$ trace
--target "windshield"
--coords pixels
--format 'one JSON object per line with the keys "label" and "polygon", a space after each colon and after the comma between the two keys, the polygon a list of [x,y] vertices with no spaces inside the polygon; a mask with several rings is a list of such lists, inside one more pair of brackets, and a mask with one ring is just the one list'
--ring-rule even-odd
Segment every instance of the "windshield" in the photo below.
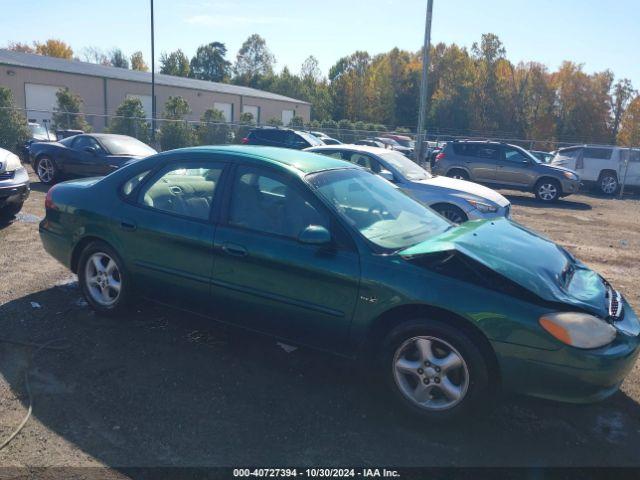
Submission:
{"label": "windshield", "polygon": [[112,155],[120,155],[145,157],[157,153],[155,150],[144,143],[132,137],[122,136],[105,136],[100,138],[101,141],[107,149]]}
{"label": "windshield", "polygon": [[402,146],[404,147],[411,148],[415,148],[415,141],[408,139],[397,139],[396,142]]}
{"label": "windshield", "polygon": [[411,160],[402,154],[393,151],[389,151],[378,155],[379,157],[388,163],[406,178],[409,180],[417,181],[432,178],[428,172]]}
{"label": "windshield", "polygon": [[29,124],[29,127],[33,136],[37,136],[35,135],[42,136],[48,138],[49,138],[49,136],[47,130],[42,125],[38,124]]}
{"label": "windshield", "polygon": [[307,179],[327,201],[331,203],[342,217],[363,236],[371,242],[384,249],[397,251],[417,244],[450,228],[451,224],[433,211],[404,194],[387,181],[366,171],[358,169],[342,169],[322,172],[310,175]]}
{"label": "windshield", "polygon": [[521,148],[518,148],[518,151],[523,154],[534,162],[539,164],[544,162],[543,161],[529,151],[525,149]]}
{"label": "windshield", "polygon": [[300,136],[306,140],[311,146],[317,146],[324,145],[324,142],[323,142],[315,136],[311,134],[304,132],[297,132]]}

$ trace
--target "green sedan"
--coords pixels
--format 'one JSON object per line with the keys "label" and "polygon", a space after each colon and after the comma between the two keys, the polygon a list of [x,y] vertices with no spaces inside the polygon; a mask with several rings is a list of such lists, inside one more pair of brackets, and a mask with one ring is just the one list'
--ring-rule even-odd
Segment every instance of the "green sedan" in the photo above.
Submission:
{"label": "green sedan", "polygon": [[473,221],[457,227],[377,176],[347,162],[310,153],[264,147],[232,146],[191,148],[162,153],[128,165],[105,177],[64,182],[51,188],[46,196],[46,216],[39,226],[44,249],[78,275],[80,286],[90,306],[99,314],[118,315],[140,296],[209,316],[213,319],[360,360],[405,408],[431,420],[445,420],[490,405],[498,389],[564,401],[585,402],[602,399],[614,393],[633,366],[638,353],[640,322],[629,305],[611,285],[556,244],[507,219]]}

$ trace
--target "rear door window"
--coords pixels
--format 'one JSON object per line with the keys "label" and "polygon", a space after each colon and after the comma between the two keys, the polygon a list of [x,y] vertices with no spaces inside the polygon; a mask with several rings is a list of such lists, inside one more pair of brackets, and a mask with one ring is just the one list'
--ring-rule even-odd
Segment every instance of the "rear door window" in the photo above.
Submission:
{"label": "rear door window", "polygon": [[223,170],[223,166],[218,164],[209,164],[177,163],[167,167],[161,171],[142,188],[138,197],[138,202],[146,207],[164,212],[199,220],[208,220],[213,202],[217,184]]}
{"label": "rear door window", "polygon": [[612,149],[606,148],[598,148],[588,147],[584,149],[584,158],[603,160],[610,160],[612,155]]}

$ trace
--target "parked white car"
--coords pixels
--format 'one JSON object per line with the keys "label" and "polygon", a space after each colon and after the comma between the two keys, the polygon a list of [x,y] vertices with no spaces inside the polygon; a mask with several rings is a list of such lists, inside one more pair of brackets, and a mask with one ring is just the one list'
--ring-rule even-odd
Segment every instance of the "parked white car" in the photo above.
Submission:
{"label": "parked white car", "polygon": [[595,184],[601,192],[607,195],[612,195],[616,193],[623,181],[626,186],[640,187],[640,150],[636,149],[631,150],[627,148],[583,145],[559,149],[552,160],[551,165],[564,167],[576,171],[584,184]]}

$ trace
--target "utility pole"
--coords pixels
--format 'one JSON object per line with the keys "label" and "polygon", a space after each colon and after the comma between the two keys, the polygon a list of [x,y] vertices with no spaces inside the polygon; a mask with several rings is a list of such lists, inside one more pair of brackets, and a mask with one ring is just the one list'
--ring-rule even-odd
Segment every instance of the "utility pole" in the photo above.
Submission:
{"label": "utility pole", "polygon": [[426,111],[428,83],[428,76],[430,57],[431,30],[432,20],[433,0],[428,0],[426,18],[423,52],[423,59],[422,74],[420,90],[420,102],[415,153],[417,163],[421,163],[423,158],[426,122]]}
{"label": "utility pole", "polygon": [[151,136],[151,143],[155,148],[156,116],[156,107],[155,84],[155,56],[154,33],[154,0],[150,0],[151,12],[151,68],[152,84],[151,88],[152,98],[152,118],[151,125],[152,129]]}

